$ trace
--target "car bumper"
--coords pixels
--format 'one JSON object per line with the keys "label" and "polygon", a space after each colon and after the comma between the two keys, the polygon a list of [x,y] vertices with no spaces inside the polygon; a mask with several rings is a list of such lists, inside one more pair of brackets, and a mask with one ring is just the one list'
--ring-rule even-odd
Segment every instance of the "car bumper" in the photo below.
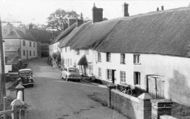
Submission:
{"label": "car bumper", "polygon": [[73,80],[80,81],[81,79],[81,77],[68,77],[69,80]]}
{"label": "car bumper", "polygon": [[27,83],[25,84],[21,84],[25,87],[33,87],[34,85],[34,83]]}

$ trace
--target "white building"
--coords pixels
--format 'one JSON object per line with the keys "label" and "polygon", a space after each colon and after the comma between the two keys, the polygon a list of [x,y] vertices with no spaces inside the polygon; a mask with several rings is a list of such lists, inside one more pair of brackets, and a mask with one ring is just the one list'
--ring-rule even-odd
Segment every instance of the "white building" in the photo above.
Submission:
{"label": "white building", "polygon": [[29,30],[25,28],[14,27],[13,25],[9,24],[7,24],[7,25],[3,27],[3,37],[5,49],[5,63],[7,64],[11,64],[17,61],[19,60],[17,59],[22,59],[22,60],[26,59],[30,59],[35,58],[38,56],[37,51],[37,41],[35,41],[35,39],[31,34]]}
{"label": "white building", "polygon": [[[87,56],[87,61],[92,61],[93,67],[93,74],[95,77],[108,82],[112,82],[116,84],[129,85],[140,88],[158,97],[164,97],[180,103],[190,105],[189,101],[190,77],[189,71],[190,67],[189,48],[190,39],[189,41],[190,8],[180,8],[178,9],[148,13],[146,14],[110,20],[92,24],[88,24],[85,28],[76,33],[71,34],[71,36],[65,38],[65,45],[62,46],[62,52],[64,48],[75,50],[78,52],[90,49],[89,56],[94,57],[90,60]],[[63,56],[65,59],[68,55],[70,59],[76,59],[74,53],[68,52],[67,55],[63,52]],[[74,64],[72,60],[72,64]]]}

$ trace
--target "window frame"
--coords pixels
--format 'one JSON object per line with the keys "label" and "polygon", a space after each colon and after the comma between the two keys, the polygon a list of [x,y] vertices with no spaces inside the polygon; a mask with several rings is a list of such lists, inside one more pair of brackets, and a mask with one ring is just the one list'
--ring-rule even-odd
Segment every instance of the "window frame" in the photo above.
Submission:
{"label": "window frame", "polygon": [[120,71],[120,82],[122,83],[126,83],[126,72],[124,71]]}
{"label": "window frame", "polygon": [[98,62],[101,62],[101,54],[102,53],[98,52]]}
{"label": "window frame", "polygon": [[120,64],[125,64],[125,55],[126,54],[122,53],[120,55]]}
{"label": "window frame", "polygon": [[23,46],[26,46],[26,43],[24,39],[23,42]]}
{"label": "window frame", "polygon": [[111,62],[111,53],[110,52],[106,52],[106,60],[107,62]]}
{"label": "window frame", "polygon": [[134,54],[133,56],[133,60],[134,64],[141,64],[140,61],[140,54]]}

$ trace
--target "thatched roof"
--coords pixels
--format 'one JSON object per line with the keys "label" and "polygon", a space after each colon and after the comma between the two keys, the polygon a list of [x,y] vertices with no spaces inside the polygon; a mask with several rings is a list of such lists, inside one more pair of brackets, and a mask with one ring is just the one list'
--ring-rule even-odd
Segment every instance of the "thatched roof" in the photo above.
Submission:
{"label": "thatched roof", "polygon": [[85,49],[92,48],[98,46],[106,37],[112,30],[115,26],[115,25],[119,23],[120,19],[116,19],[107,21],[99,22],[92,24],[88,25],[88,27],[86,27],[81,33],[74,37],[76,38],[72,40],[74,41],[70,44],[71,48],[76,49],[82,49],[80,48]]}
{"label": "thatched roof", "polygon": [[77,23],[75,23],[73,24],[66,29],[61,32],[55,39],[55,41],[54,39],[52,43],[55,43],[59,41],[70,33],[77,25]]}
{"label": "thatched roof", "polygon": [[73,29],[72,32],[65,37],[63,37],[60,41],[59,47],[61,48],[66,46],[70,46],[72,44],[77,40],[77,36],[80,34],[82,34],[80,33],[92,23],[90,22],[86,22],[88,23],[85,23],[81,25],[80,26]]}
{"label": "thatched roof", "polygon": [[187,56],[188,50],[188,46],[190,42],[190,8],[179,8],[181,9],[176,9],[165,11],[151,13],[127,18],[121,21],[107,37],[102,42],[96,49],[103,52],[113,52],[132,53],[136,52],[143,53],[172,55],[183,56]]}
{"label": "thatched roof", "polygon": [[68,45],[72,48],[77,49],[89,49],[87,48],[95,49],[102,52],[126,53],[142,53],[155,54],[172,55],[179,56],[188,57],[189,48],[190,44],[190,8],[179,8],[177,9],[169,10],[149,13],[141,15],[137,15],[128,17],[115,19],[101,22],[88,25],[85,29],[76,35]]}
{"label": "thatched roof", "polygon": [[28,29],[24,28],[19,28],[14,26],[10,24],[9,24],[5,26],[4,26],[2,31],[3,39],[22,39],[35,41],[35,39],[32,35]]}

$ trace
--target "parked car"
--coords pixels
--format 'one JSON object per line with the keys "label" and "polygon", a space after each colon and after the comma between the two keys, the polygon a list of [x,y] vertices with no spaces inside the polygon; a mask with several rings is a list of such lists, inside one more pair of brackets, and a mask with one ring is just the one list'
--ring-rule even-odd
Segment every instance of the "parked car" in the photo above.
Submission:
{"label": "parked car", "polygon": [[70,68],[63,69],[62,74],[62,79],[66,80],[67,81],[72,80],[77,81],[81,81],[81,76],[78,69],[74,67],[68,67]]}
{"label": "parked car", "polygon": [[12,81],[16,81],[19,77],[18,72],[9,72],[5,74],[6,80],[6,82]]}
{"label": "parked car", "polygon": [[20,69],[18,73],[19,75],[19,81],[21,81],[23,86],[26,87],[33,87],[34,85],[33,73],[31,69]]}

